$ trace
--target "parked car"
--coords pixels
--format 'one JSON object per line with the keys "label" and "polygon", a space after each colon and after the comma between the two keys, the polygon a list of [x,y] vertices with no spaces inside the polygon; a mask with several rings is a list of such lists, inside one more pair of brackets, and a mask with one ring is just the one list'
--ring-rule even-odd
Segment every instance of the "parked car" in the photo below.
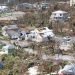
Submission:
{"label": "parked car", "polygon": [[42,10],[40,9],[44,10],[49,8],[49,3],[42,2],[44,3],[37,3],[33,4],[33,7],[37,9]]}
{"label": "parked car", "polygon": [[63,36],[63,40],[68,42],[72,39],[68,36],[64,37]]}

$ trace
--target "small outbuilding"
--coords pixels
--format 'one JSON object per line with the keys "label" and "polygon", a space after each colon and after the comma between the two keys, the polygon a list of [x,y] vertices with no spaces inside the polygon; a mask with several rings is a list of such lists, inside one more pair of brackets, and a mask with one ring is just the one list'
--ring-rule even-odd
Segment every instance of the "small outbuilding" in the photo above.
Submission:
{"label": "small outbuilding", "polygon": [[10,44],[2,47],[2,52],[3,50],[4,54],[13,54],[15,49],[15,46]]}

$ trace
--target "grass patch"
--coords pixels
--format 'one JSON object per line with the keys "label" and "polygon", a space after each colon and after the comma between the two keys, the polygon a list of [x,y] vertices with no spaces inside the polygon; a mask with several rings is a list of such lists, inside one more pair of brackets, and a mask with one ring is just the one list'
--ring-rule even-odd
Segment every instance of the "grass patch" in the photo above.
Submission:
{"label": "grass patch", "polygon": [[9,40],[8,37],[2,36],[0,36],[0,40]]}
{"label": "grass patch", "polygon": [[3,45],[0,45],[0,49],[2,49]]}

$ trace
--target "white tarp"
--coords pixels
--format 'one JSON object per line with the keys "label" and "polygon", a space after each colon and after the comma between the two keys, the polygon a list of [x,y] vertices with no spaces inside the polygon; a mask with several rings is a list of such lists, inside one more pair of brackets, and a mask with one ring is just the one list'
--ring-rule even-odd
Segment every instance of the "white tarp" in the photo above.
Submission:
{"label": "white tarp", "polygon": [[64,72],[66,72],[66,74],[68,74],[75,75],[75,64],[69,64],[71,65],[67,65],[62,69],[58,72],[60,74]]}

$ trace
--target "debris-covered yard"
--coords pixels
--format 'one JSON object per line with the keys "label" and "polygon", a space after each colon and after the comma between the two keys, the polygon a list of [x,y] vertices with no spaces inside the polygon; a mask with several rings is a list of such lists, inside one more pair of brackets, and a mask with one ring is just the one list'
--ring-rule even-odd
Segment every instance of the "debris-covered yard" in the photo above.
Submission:
{"label": "debris-covered yard", "polygon": [[0,75],[66,75],[64,74],[71,75],[75,75],[75,16],[75,8],[72,3],[72,5],[70,5],[70,1],[69,0],[63,1],[56,0],[44,1],[43,2],[38,0],[39,1],[30,1],[25,3],[23,0],[23,2],[19,0],[20,1],[15,0],[11,2],[10,0],[4,5],[0,5],[1,9],[0,7]]}

